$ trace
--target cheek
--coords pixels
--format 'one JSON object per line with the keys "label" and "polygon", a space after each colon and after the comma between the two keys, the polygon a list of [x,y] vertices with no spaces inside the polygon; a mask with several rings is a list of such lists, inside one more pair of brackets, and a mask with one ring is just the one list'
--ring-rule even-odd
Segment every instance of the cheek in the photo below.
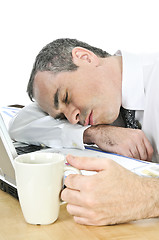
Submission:
{"label": "cheek", "polygon": [[86,105],[88,97],[87,98],[87,94],[86,91],[79,88],[79,89],[75,91],[75,89],[73,92],[70,98],[70,102],[74,104],[76,106],[80,107],[80,106],[82,107]]}

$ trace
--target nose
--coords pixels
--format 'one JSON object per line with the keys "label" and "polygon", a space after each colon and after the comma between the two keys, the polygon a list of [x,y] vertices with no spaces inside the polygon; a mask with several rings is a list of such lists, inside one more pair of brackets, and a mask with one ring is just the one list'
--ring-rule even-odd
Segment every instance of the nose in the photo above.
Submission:
{"label": "nose", "polygon": [[65,110],[64,114],[68,121],[72,124],[77,124],[79,122],[79,118],[80,110],[77,108],[73,106],[70,106],[66,109]]}

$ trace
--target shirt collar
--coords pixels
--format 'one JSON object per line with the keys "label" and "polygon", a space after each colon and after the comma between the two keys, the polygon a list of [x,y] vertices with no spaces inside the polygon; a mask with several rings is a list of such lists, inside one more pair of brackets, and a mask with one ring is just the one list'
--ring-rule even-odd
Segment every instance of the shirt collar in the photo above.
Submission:
{"label": "shirt collar", "polygon": [[140,56],[122,51],[119,50],[115,55],[122,56],[122,83],[122,106],[127,109],[134,110],[144,110],[145,98],[144,88],[143,75],[143,71]]}

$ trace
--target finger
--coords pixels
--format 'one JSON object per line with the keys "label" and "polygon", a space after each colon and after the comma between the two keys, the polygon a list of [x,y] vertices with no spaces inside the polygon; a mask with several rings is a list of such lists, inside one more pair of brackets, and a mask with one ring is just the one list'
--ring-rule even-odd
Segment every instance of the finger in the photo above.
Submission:
{"label": "finger", "polygon": [[70,203],[68,204],[83,206],[84,204],[84,200],[81,196],[81,195],[80,191],[73,190],[71,189],[65,188],[61,193],[61,199],[66,202]]}
{"label": "finger", "polygon": [[140,154],[136,146],[132,146],[134,147],[130,149],[131,156],[134,158],[139,159],[140,159]]}
{"label": "finger", "polygon": [[99,224],[95,222],[94,223],[94,219],[90,219],[82,217],[74,216],[74,221],[79,224],[84,225],[96,226],[100,225],[98,226],[103,225],[105,224]]}
{"label": "finger", "polygon": [[64,182],[65,186],[68,188],[75,190],[80,190],[85,184],[87,180],[88,176],[86,176],[75,174],[71,174],[67,176]]}
{"label": "finger", "polygon": [[67,210],[70,215],[79,217],[88,218],[94,218],[94,212],[90,209],[83,207],[77,205],[67,204]]}
{"label": "finger", "polygon": [[114,153],[119,154],[119,152],[120,152],[120,155],[125,156],[129,158],[133,158],[133,155],[131,151],[129,150],[131,149],[122,149],[122,152],[121,150],[119,151],[117,151]]}
{"label": "finger", "polygon": [[67,162],[71,165],[79,169],[83,170],[96,171],[100,171],[105,169],[106,165],[106,158],[102,158],[88,157],[81,157],[69,155],[66,158]]}
{"label": "finger", "polygon": [[148,160],[148,156],[145,144],[144,145],[144,141],[141,141],[140,144],[137,145],[138,150],[139,154],[139,159],[144,160],[144,161]]}
{"label": "finger", "polygon": [[145,139],[143,140],[146,148],[147,154],[147,160],[150,161],[152,160],[153,153],[153,149],[151,144],[147,138],[143,138]]}

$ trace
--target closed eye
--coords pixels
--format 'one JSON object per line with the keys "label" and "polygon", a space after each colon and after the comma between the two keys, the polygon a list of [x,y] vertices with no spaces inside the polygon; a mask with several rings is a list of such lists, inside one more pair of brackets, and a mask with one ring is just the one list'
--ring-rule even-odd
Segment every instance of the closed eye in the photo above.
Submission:
{"label": "closed eye", "polygon": [[68,101],[68,92],[66,90],[66,95],[64,97],[63,102],[66,104],[70,103]]}

